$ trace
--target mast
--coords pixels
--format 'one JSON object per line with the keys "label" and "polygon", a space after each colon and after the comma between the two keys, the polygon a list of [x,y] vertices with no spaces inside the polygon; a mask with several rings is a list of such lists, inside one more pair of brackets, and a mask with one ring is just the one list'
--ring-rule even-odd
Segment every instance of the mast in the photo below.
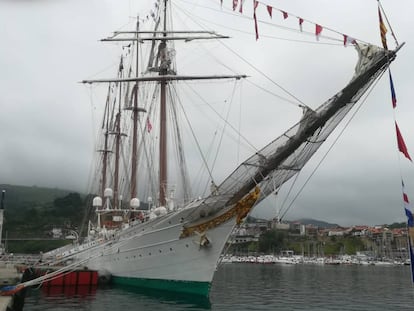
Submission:
{"label": "mast", "polygon": [[107,165],[108,151],[109,153],[108,147],[109,125],[109,113],[110,95],[110,91],[111,87],[110,84],[108,87],[108,91],[105,110],[105,114],[106,114],[103,126],[105,128],[104,137],[104,149],[102,150],[103,154],[102,173],[101,193],[101,197],[104,197],[104,193],[106,186]]}
{"label": "mast", "polygon": [[[137,143],[138,134],[137,136],[138,126],[138,86],[138,82],[136,82],[134,88],[134,95],[133,118],[133,128],[132,147],[131,170],[131,199],[136,197],[137,185]],[[138,64],[139,57],[138,52],[139,54],[138,44],[139,46],[139,35],[138,30],[139,32],[139,18],[137,18],[137,26],[136,24],[137,31],[136,35],[137,39],[136,44],[136,77],[138,77],[139,63]]]}
{"label": "mast", "polygon": [[[166,202],[167,172],[167,145],[166,112],[166,87],[167,83],[165,79],[160,82],[160,131],[159,154],[159,203],[161,206],[165,206]],[[163,76],[168,74],[169,67],[167,57],[167,41],[163,38],[159,46],[159,50],[160,68],[159,75]],[[166,37],[167,25],[167,0],[164,0],[164,9],[163,13],[164,25],[163,24],[164,35],[162,36]]]}
{"label": "mast", "polygon": [[[136,73],[135,77],[123,77],[120,68],[120,72],[117,78],[85,80],[81,81],[83,83],[120,83],[118,84],[134,82],[133,96],[135,96],[132,107],[126,109],[133,110],[133,133],[131,175],[131,199],[137,195],[137,170],[138,112],[147,110],[138,107],[138,85],[142,82],[155,82],[160,84],[160,121],[159,144],[159,204],[165,207],[167,188],[168,170],[167,157],[168,159],[167,140],[167,85],[172,81],[199,80],[236,79],[246,78],[246,75],[178,75],[170,64],[172,63],[167,46],[167,41],[184,41],[216,39],[225,39],[230,37],[225,36],[209,31],[167,31],[167,8],[168,0],[163,0],[163,6],[160,7],[162,17],[157,19],[155,31],[139,31],[139,24],[137,23],[136,31],[120,31],[114,32],[112,36],[100,41],[122,41],[137,42],[137,47],[140,42],[150,41],[153,47],[155,42],[159,41],[158,49],[155,63],[149,62],[148,73],[154,73],[158,72],[158,75],[149,75],[138,77],[138,51],[137,49]],[[118,185],[119,147],[121,134],[119,121],[120,111],[116,119],[116,147],[117,145],[114,184],[114,206],[117,207],[118,195]],[[159,20],[163,22],[163,29],[158,31]]]}
{"label": "mast", "polygon": [[[114,183],[114,208],[117,209],[119,208],[118,204],[119,188],[119,162],[120,154],[121,132],[121,111],[122,85],[123,84],[119,83],[119,91],[118,110],[115,121],[115,141],[116,147],[115,154],[115,163],[114,180],[113,185]],[[121,60],[119,68],[119,75],[122,79],[123,63],[123,59],[121,56]]]}

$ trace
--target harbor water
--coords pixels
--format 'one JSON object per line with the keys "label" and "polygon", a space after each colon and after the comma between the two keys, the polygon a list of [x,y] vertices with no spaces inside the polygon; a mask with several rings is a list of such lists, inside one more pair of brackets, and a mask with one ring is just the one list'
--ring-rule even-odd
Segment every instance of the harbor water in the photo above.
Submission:
{"label": "harbor water", "polygon": [[411,283],[409,266],[368,266],[346,265],[307,265],[257,264],[239,263],[237,264],[222,264],[216,273],[209,300],[174,294],[139,290],[133,288],[115,287],[91,288],[87,287],[71,288],[32,289],[27,295],[24,310],[29,311],[58,310],[58,311],[75,310],[113,311],[118,310],[289,310],[414,310],[414,288]]}

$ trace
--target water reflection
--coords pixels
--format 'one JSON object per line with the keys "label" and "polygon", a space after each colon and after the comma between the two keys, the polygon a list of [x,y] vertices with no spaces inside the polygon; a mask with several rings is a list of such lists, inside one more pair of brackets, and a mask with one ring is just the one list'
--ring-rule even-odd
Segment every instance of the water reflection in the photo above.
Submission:
{"label": "water reflection", "polygon": [[168,310],[211,310],[211,304],[209,298],[194,295],[184,294],[166,291],[154,290],[121,285],[108,285],[104,286],[51,286],[31,289],[26,298],[24,311],[37,311],[50,310],[67,311],[76,309],[80,311],[124,310],[132,309],[147,310],[155,310],[159,311]]}
{"label": "water reflection", "polygon": [[201,296],[194,295],[182,293],[179,293],[168,291],[157,290],[145,288],[134,287],[123,285],[116,285],[109,287],[113,290],[118,291],[124,291],[134,295],[138,300],[144,301],[160,303],[172,306],[172,305],[176,305],[178,309],[176,310],[187,309],[197,310],[210,309],[211,305],[209,298]]}

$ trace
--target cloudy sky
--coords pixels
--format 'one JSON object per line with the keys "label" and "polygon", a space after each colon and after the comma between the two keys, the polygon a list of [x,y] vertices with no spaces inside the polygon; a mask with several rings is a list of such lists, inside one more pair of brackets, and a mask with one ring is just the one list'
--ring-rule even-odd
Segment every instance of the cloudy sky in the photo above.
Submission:
{"label": "cloudy sky", "polygon": [[[156,1],[105,0],[0,0],[0,138],[0,183],[56,187],[85,192],[89,183],[96,130],[98,97],[92,97],[90,87],[79,84],[81,80],[94,77],[110,77],[117,65],[119,46],[106,46],[98,40],[107,36],[114,30],[133,28],[136,13],[145,18]],[[382,78],[308,183],[286,214],[287,218],[311,217],[344,225],[357,224],[378,224],[404,220],[401,195],[400,174],[404,177],[407,195],[414,200],[414,166],[396,151],[394,113],[409,150],[414,157],[414,126],[412,120],[414,110],[410,89],[413,84],[414,22],[408,12],[414,12],[414,2],[410,0],[383,0],[382,4],[399,42],[406,42],[392,68],[398,103],[397,111],[392,111],[387,76]],[[224,7],[220,9],[219,0],[176,0],[174,7],[181,12],[180,22],[188,27],[191,23],[188,11],[203,26],[234,37],[235,43],[225,42],[233,49],[238,50],[245,61],[239,72],[247,73],[253,82],[269,88],[275,87],[245,63],[250,63],[313,108],[331,96],[350,79],[357,57],[352,47],[341,47],[341,35],[327,30],[333,29],[358,39],[380,45],[377,9],[377,1],[343,0],[267,0],[262,2],[291,13],[286,22],[276,10],[271,21],[264,6],[260,4],[257,11],[260,39],[255,42],[251,0],[246,2],[243,15],[230,13],[231,0],[224,0]],[[246,91],[245,100],[250,100],[262,114],[261,122],[249,121],[246,137],[259,148],[293,124],[301,114],[299,108],[273,98],[272,108],[265,108],[258,92],[254,96]],[[323,35],[339,41],[321,39],[318,43],[313,36],[285,30],[281,26],[292,28],[298,25],[293,15],[299,16],[324,26]],[[279,208],[287,209],[290,198],[283,204],[284,197],[273,198],[253,214],[273,217]],[[296,186],[300,188],[328,149],[329,144],[309,165],[300,176],[302,182]],[[184,61],[190,69],[199,58],[187,53]],[[233,66],[234,59],[216,55],[222,62]],[[312,32],[314,26],[305,22],[305,31]],[[388,41],[391,48],[396,47],[389,31]],[[274,91],[287,98],[280,90]],[[220,48],[213,44],[210,49]],[[279,111],[273,110],[277,104]]]}

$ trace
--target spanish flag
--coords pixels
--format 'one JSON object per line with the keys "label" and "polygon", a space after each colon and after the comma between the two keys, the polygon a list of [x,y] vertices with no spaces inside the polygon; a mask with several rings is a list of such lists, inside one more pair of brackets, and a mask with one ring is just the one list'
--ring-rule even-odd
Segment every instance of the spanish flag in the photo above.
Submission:
{"label": "spanish flag", "polygon": [[378,6],[379,21],[380,31],[382,44],[384,48],[384,49],[388,50],[386,38],[387,29],[383,21],[380,9]]}

